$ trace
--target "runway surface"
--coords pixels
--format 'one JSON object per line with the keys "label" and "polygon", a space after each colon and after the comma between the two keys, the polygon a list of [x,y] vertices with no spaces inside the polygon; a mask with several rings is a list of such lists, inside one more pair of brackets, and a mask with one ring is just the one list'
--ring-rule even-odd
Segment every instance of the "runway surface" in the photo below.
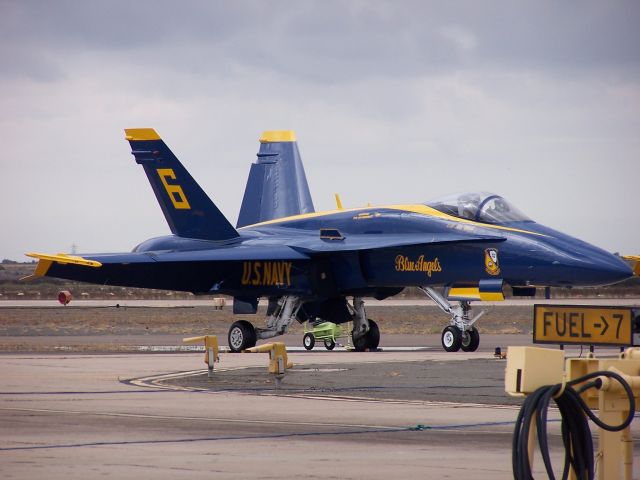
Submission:
{"label": "runway surface", "polygon": [[[378,479],[401,478],[467,478],[482,479],[511,478],[511,434],[519,403],[501,392],[504,361],[493,359],[490,351],[450,354],[435,350],[352,353],[317,351],[290,354],[295,367],[284,379],[280,390],[266,372],[267,354],[225,354],[215,370],[216,379],[209,381],[203,369],[202,354],[114,354],[110,355],[10,354],[0,355],[0,478],[217,478],[241,479],[304,478]],[[557,423],[550,423],[556,462],[560,454]],[[506,345],[510,335],[496,340]],[[638,425],[634,425],[634,437],[640,437]]]}
{"label": "runway surface", "polygon": [[[8,352],[15,352],[15,348],[20,348],[20,352],[104,353],[154,352],[152,353],[200,351],[204,350],[203,345],[184,345],[182,339],[186,336],[192,336],[196,334],[153,334],[113,335],[106,334],[98,335],[76,335],[0,336],[0,344],[5,346]],[[420,335],[406,334],[381,334],[381,349],[386,352],[413,349],[438,351],[442,349],[439,334]],[[483,334],[480,347],[480,351],[493,352],[498,347],[504,348],[508,345],[525,345],[531,343],[531,335],[516,334],[510,335]],[[290,351],[304,351],[301,334],[285,334],[276,340],[285,343]],[[333,354],[346,353],[347,339],[340,338]],[[222,349],[226,349],[227,343],[226,333],[217,336]],[[318,341],[314,351],[324,350],[322,343]],[[270,340],[260,340],[258,344],[266,343]]]}

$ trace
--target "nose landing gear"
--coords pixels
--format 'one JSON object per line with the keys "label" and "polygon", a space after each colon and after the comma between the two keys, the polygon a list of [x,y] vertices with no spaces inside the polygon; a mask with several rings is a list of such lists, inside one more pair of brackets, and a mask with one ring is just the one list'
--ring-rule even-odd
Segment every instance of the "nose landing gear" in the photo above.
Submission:
{"label": "nose landing gear", "polygon": [[452,306],[447,299],[431,287],[417,287],[424,293],[432,299],[440,309],[451,316],[450,325],[443,329],[441,337],[441,342],[444,350],[448,352],[455,352],[461,349],[466,352],[472,352],[478,349],[480,341],[480,336],[477,329],[473,324],[485,313],[482,311],[473,318],[469,318],[469,313],[471,309],[470,302],[466,301],[461,301],[459,306]]}
{"label": "nose landing gear", "polygon": [[479,332],[476,327],[473,326],[468,330],[463,331],[461,337],[461,349],[466,352],[472,352],[477,350],[479,346],[480,338]]}

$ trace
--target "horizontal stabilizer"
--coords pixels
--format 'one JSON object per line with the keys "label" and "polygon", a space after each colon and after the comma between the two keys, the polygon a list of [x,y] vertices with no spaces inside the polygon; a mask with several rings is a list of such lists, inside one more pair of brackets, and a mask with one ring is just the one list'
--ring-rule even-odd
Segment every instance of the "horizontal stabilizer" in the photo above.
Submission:
{"label": "horizontal stabilizer", "polygon": [[[63,266],[98,267],[116,267],[125,269],[130,265],[145,263],[188,263],[255,260],[305,260],[310,257],[292,248],[282,245],[272,245],[267,248],[253,245],[238,245],[240,246],[200,250],[164,252],[135,252],[91,254],[92,259],[66,254],[51,254],[27,253],[26,255],[40,260],[34,274],[38,276],[45,276],[49,267],[54,263]],[[38,270],[43,263],[47,268]]]}
{"label": "horizontal stabilizer", "polygon": [[41,277],[46,276],[52,264],[56,263],[62,265],[74,265],[97,268],[103,266],[100,262],[83,258],[79,256],[60,253],[58,254],[43,254],[30,252],[32,253],[26,253],[25,255],[39,260],[33,274],[21,278],[20,281],[26,281]]}
{"label": "horizontal stabilizer", "polygon": [[92,267],[96,268],[103,266],[100,262],[83,258],[79,256],[60,253],[58,254],[49,254],[31,253],[27,253],[24,255],[41,260],[52,261],[61,264],[71,264]]}
{"label": "horizontal stabilizer", "polygon": [[85,254],[81,257],[66,255],[28,254],[40,259],[32,278],[44,276],[105,285],[114,285],[204,293],[223,284],[230,272],[242,272],[244,262],[292,262],[298,260],[308,260],[308,256],[289,247],[279,244],[265,248],[261,245],[247,245],[227,246],[210,249],[183,251],[132,252],[101,254]]}

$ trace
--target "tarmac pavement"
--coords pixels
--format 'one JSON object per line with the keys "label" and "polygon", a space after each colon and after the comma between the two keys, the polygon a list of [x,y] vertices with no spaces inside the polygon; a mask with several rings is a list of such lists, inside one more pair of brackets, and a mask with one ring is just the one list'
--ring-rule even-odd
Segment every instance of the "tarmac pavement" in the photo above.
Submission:
{"label": "tarmac pavement", "polygon": [[[223,354],[212,382],[205,378],[201,354],[112,354],[108,355],[8,354],[0,355],[0,478],[173,478],[304,478],[379,479],[400,478],[463,478],[486,479],[511,478],[511,434],[519,403],[501,393],[503,361],[493,359],[489,351],[449,354],[435,349],[423,351],[343,353],[320,350],[290,354],[295,367],[284,379],[280,391],[266,372],[267,354]],[[558,423],[550,423],[556,463],[560,456]],[[638,427],[634,424],[634,437],[640,437]],[[506,346],[509,335],[500,342]]]}

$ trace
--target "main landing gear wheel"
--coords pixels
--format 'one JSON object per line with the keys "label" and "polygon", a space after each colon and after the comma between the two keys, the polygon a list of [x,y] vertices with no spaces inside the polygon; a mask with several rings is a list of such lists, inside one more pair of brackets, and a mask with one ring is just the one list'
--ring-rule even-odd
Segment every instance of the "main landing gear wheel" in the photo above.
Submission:
{"label": "main landing gear wheel", "polygon": [[326,349],[330,351],[334,349],[336,345],[335,341],[331,339],[325,339],[324,341],[324,345]]}
{"label": "main landing gear wheel", "polygon": [[373,350],[377,349],[379,344],[380,338],[380,334],[378,326],[376,322],[370,319],[368,320],[369,326],[369,330],[363,337],[357,338],[352,337],[354,349],[359,352],[365,351],[366,349]]}
{"label": "main landing gear wheel", "polygon": [[245,320],[241,320],[233,323],[230,328],[228,334],[228,344],[231,352],[236,353],[241,352],[241,351],[255,346],[257,341],[257,337],[255,329],[251,323]]}
{"label": "main landing gear wheel", "polygon": [[315,342],[315,338],[313,334],[314,333],[306,333],[303,338],[303,344],[305,349],[310,351],[314,348]]}
{"label": "main landing gear wheel", "polygon": [[448,326],[442,331],[441,340],[442,345],[445,351],[450,352],[455,352],[460,350],[462,342],[462,332],[456,327],[451,325]]}
{"label": "main landing gear wheel", "polygon": [[473,352],[478,349],[480,340],[480,336],[478,331],[474,326],[471,329],[463,332],[461,339],[461,349],[466,352]]}

